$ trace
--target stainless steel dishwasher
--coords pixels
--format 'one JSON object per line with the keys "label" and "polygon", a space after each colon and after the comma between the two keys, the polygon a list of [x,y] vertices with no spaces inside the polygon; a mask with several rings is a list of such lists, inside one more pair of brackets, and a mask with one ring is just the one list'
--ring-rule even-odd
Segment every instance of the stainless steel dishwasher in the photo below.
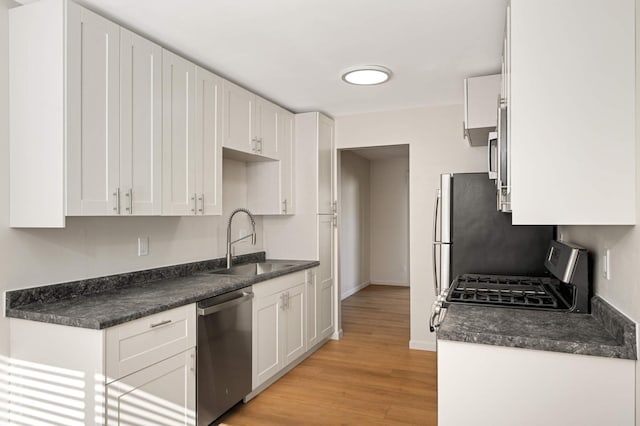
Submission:
{"label": "stainless steel dishwasher", "polygon": [[254,294],[245,290],[238,290],[198,302],[197,355],[197,426],[207,426],[251,392],[252,382],[252,309],[251,300]]}

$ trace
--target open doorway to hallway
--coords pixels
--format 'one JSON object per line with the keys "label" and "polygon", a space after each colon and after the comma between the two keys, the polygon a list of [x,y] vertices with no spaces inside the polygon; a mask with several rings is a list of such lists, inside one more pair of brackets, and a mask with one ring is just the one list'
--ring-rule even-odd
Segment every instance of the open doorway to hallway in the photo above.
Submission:
{"label": "open doorway to hallway", "polygon": [[338,241],[339,271],[338,290],[341,301],[371,285],[387,285],[405,288],[408,296],[410,279],[409,274],[409,145],[397,145],[391,146],[338,150],[338,192],[340,211],[340,223]]}

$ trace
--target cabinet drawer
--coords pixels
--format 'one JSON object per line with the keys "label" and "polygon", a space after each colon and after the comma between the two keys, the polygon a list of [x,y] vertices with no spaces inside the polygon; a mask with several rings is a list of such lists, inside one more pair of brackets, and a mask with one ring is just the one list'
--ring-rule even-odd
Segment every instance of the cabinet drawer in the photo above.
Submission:
{"label": "cabinet drawer", "polygon": [[196,345],[196,315],[195,304],[185,306],[132,321],[106,330],[106,379],[107,383],[120,378],[186,350]]}

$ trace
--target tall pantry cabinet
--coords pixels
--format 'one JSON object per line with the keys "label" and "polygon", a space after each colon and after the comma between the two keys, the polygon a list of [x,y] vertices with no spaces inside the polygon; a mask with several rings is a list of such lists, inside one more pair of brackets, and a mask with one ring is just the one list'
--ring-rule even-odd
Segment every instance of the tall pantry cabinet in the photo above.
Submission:
{"label": "tall pantry cabinet", "polygon": [[[334,189],[334,123],[332,119],[316,112],[295,114],[295,166],[296,214],[289,217],[263,217],[263,224],[265,243],[269,246],[270,256],[277,258],[304,259],[316,259],[320,261],[318,268],[308,272],[307,277],[307,324],[309,328],[307,334],[310,340],[306,343],[309,348],[335,333],[338,314],[337,295],[335,277],[336,264],[335,260],[336,252],[335,248],[337,219]],[[297,236],[292,240],[291,235]]]}

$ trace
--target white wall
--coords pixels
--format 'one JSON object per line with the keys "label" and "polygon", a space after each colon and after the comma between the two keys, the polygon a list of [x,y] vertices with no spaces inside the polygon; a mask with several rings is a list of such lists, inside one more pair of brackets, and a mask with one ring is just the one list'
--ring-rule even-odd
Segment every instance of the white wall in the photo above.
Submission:
{"label": "white wall", "polygon": [[341,299],[348,297],[370,284],[370,258],[369,254],[371,229],[370,224],[370,161],[349,151],[343,151],[341,155],[340,168],[341,179],[340,184],[341,228],[339,245],[340,261],[340,281]]}
{"label": "white wall", "polygon": [[345,116],[336,118],[336,145],[337,149],[409,144],[410,232],[411,348],[435,350],[435,336],[428,331],[427,325],[430,308],[434,298],[431,258],[433,204],[435,192],[439,185],[439,174],[446,172],[470,172],[486,170],[485,148],[471,148],[462,138],[461,124],[463,115],[463,105],[421,108]]}
{"label": "white wall", "polygon": [[[640,323],[640,230],[638,226],[564,226],[559,229],[564,239],[581,245],[590,250],[593,256],[594,266],[593,281],[595,293],[609,302],[636,322]],[[636,128],[639,129],[640,115],[640,32],[636,31]],[[640,425],[640,363],[636,363],[636,425]],[[640,132],[636,130],[636,194],[640,188]],[[610,270],[611,278],[608,280],[602,276],[603,256],[608,248],[610,252]],[[640,224],[640,197],[636,197],[636,223]],[[640,8],[636,6],[636,25],[640,25]],[[601,200],[593,200],[595,204]]]}
{"label": "white wall", "polygon": [[372,160],[370,164],[371,193],[370,198],[371,221],[370,270],[371,283],[391,285],[409,285],[409,157]]}

